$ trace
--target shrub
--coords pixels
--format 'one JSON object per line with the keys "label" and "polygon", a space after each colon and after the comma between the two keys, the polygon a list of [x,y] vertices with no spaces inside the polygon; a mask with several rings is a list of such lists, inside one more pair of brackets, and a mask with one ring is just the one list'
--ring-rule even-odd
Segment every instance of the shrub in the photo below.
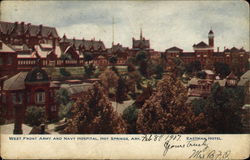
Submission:
{"label": "shrub", "polygon": [[132,105],[126,108],[123,112],[122,118],[127,122],[128,126],[128,133],[137,133],[136,130],[136,123],[138,115],[138,111],[139,111],[137,107],[136,108],[136,104],[132,104]]}
{"label": "shrub", "polygon": [[58,112],[59,116],[59,119],[68,118],[72,117],[71,116],[71,114],[72,102],[70,102],[65,105],[61,104],[60,107],[59,114]]}
{"label": "shrub", "polygon": [[60,74],[66,77],[71,76],[71,73],[69,72],[64,68],[60,68]]}
{"label": "shrub", "polygon": [[45,116],[45,107],[31,106],[29,107],[27,107],[25,115],[25,123],[26,123],[32,126],[38,126],[42,123],[45,122],[46,117]]}

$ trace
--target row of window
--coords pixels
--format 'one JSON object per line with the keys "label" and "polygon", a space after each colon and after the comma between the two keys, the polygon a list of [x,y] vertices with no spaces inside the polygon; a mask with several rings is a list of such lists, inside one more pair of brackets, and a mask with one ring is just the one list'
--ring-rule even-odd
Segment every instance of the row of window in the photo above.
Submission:
{"label": "row of window", "polygon": [[34,60],[18,60],[18,64],[21,65],[31,65],[36,64],[36,61]]}
{"label": "row of window", "polygon": [[7,60],[8,61],[4,61],[2,57],[0,57],[0,65],[5,65],[3,64],[11,65],[12,63],[12,57],[8,57]]}
{"label": "row of window", "polygon": [[[23,95],[24,97],[23,93],[12,93],[12,100],[13,104],[23,104]],[[35,95],[35,100],[36,104],[44,104],[45,102],[45,92],[36,92]],[[28,100],[29,102],[29,98],[28,96]]]}
{"label": "row of window", "polygon": [[[23,104],[23,101],[24,97],[23,93],[12,93],[12,103],[16,105],[19,104]],[[35,97],[35,103],[38,104],[45,104],[45,92],[41,92],[43,91],[39,92],[36,92]],[[54,105],[51,107],[51,111],[57,111],[57,107],[58,106]],[[2,99],[5,104],[6,101],[6,96],[3,96]],[[28,100],[29,102],[29,98],[28,96]]]}

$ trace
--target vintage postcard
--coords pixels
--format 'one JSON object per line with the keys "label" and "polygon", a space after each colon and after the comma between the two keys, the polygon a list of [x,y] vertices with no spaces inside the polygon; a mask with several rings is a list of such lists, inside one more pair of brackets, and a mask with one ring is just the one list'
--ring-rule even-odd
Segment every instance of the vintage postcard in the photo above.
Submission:
{"label": "vintage postcard", "polygon": [[213,160],[228,159],[246,159],[250,155],[250,79],[249,26],[249,4],[245,1],[150,1],[138,0],[136,1],[0,1],[0,151],[0,156],[4,159],[209,159]]}

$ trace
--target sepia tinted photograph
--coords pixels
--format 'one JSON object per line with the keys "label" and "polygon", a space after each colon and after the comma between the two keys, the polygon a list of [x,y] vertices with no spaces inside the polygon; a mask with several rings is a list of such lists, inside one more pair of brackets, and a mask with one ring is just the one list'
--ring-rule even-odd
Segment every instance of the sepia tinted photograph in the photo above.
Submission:
{"label": "sepia tinted photograph", "polygon": [[1,134],[50,134],[54,135],[65,134],[243,134],[250,133],[250,64],[249,41],[249,4],[245,1],[139,1],[0,1],[0,128]]}

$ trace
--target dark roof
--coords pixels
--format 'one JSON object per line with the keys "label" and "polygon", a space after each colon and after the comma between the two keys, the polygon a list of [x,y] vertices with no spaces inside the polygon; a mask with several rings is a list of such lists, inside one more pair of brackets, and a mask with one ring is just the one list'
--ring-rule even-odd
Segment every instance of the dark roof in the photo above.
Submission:
{"label": "dark roof", "polygon": [[[48,75],[45,70],[44,70],[39,67],[36,67],[34,68],[28,73],[26,79],[25,77],[25,82],[45,82],[49,81]],[[40,77],[39,79],[37,74],[41,74],[39,75]]]}
{"label": "dark roof", "polygon": [[241,48],[240,50],[241,52],[245,52],[245,49]]}
{"label": "dark roof", "polygon": [[211,30],[210,29],[209,34],[213,34],[213,31]]}
{"label": "dark roof", "polygon": [[65,84],[62,86],[61,87],[66,89],[71,97],[72,94],[73,95],[78,94],[84,92],[85,92],[90,89],[93,85],[92,83],[84,83],[80,84],[70,84],[72,85]]}
{"label": "dark roof", "polygon": [[225,52],[230,52],[230,50],[228,48],[223,51]]}
{"label": "dark roof", "polygon": [[0,21],[0,31],[4,34],[13,34],[20,35],[26,33],[26,34],[30,34],[30,36],[38,36],[36,35],[40,32],[42,37],[49,37],[51,35],[55,38],[56,38],[60,37],[58,35],[55,27],[51,27],[40,25],[35,25],[29,24],[31,23],[26,24],[23,22],[19,23],[17,22],[13,23],[9,22]]}
{"label": "dark roof", "polygon": [[28,73],[29,72],[19,72],[19,73],[4,81],[4,84],[3,89],[6,90],[21,90],[25,89],[25,84],[24,82],[26,77]]}
{"label": "dark roof", "polygon": [[143,38],[139,40],[135,40],[133,37],[133,48],[150,48],[150,44],[149,40],[147,40],[144,38]]}
{"label": "dark roof", "polygon": [[226,78],[227,79],[237,79],[237,76],[234,75],[232,71]]}
{"label": "dark roof", "polygon": [[115,45],[113,45],[111,46],[113,47],[108,49],[108,53],[125,53],[130,49],[128,47],[124,47],[120,44],[119,43]]}
{"label": "dark roof", "polygon": [[240,50],[238,48],[234,47],[232,47],[230,51],[231,52],[239,52]]}
{"label": "dark roof", "polygon": [[233,53],[238,52],[245,52],[245,49],[243,48],[239,49],[235,47],[230,48],[232,49],[228,49],[228,48],[223,51],[226,52],[233,52],[231,53],[235,52]]}
{"label": "dark roof", "polygon": [[167,51],[181,51],[179,52],[183,51],[183,50],[175,46],[167,49],[165,50]]}
{"label": "dark roof", "polygon": [[67,45],[75,45],[76,49],[88,50],[92,50],[93,49],[95,51],[102,49],[100,50],[105,50],[105,46],[103,42],[100,39],[99,41],[93,40],[87,40],[81,39],[83,40],[77,39],[69,39],[65,37],[67,36],[64,36],[60,41],[61,43],[66,42],[69,44]]}
{"label": "dark roof", "polygon": [[194,46],[192,47],[201,48],[205,48],[209,47],[205,42],[201,41],[200,43],[192,45]]}
{"label": "dark roof", "polygon": [[0,42],[2,46],[0,49],[0,54],[2,52],[15,53],[15,51],[13,47],[12,47],[7,44],[6,44],[0,40]]}

